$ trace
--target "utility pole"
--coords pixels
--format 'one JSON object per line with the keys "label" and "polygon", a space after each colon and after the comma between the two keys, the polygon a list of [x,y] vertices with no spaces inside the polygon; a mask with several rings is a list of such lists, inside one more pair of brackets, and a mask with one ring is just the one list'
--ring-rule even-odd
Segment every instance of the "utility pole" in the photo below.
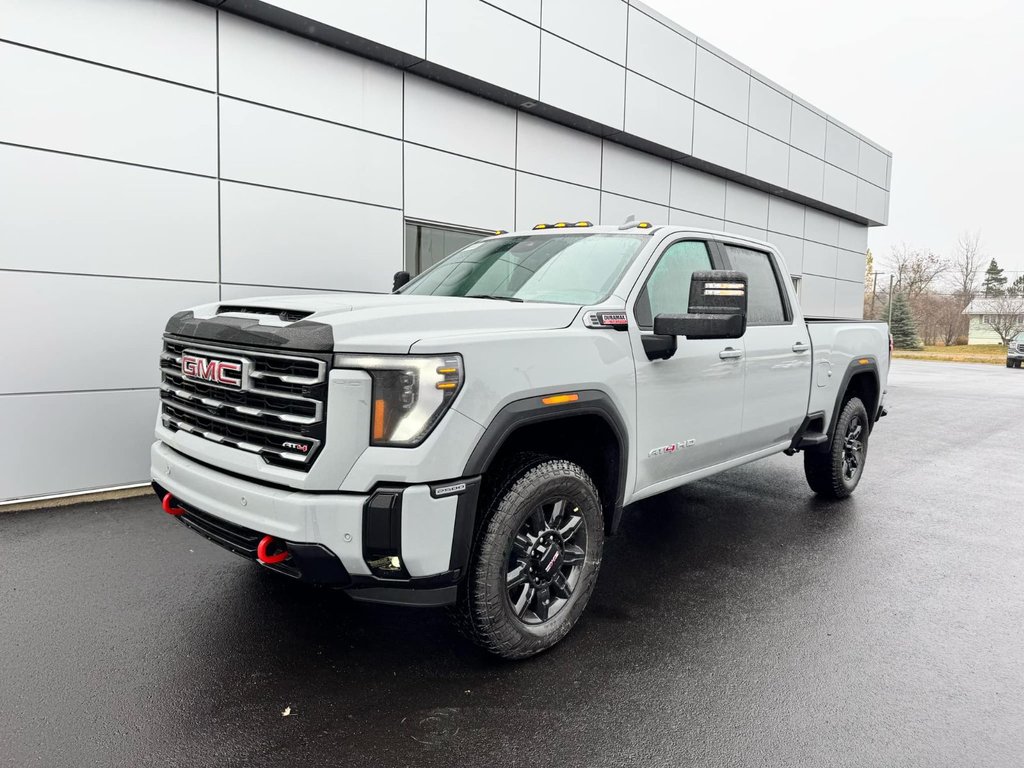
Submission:
{"label": "utility pole", "polygon": [[870,313],[873,320],[874,317],[875,304],[877,295],[877,280],[878,274],[883,274],[875,270],[872,274],[873,281],[872,298],[870,308]]}
{"label": "utility pole", "polygon": [[894,274],[890,274],[889,297],[888,319],[887,322],[891,329],[891,321],[893,302],[893,292]]}

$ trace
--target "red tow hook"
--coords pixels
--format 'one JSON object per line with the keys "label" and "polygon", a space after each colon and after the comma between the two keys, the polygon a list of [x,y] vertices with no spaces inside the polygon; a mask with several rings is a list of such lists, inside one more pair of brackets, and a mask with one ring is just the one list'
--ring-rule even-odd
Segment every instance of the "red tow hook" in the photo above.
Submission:
{"label": "red tow hook", "polygon": [[257,550],[257,558],[261,563],[270,565],[280,563],[287,559],[291,555],[286,549],[274,554],[268,554],[268,548],[276,541],[272,536],[266,535],[260,541]]}
{"label": "red tow hook", "polygon": [[172,506],[173,500],[171,493],[166,493],[162,500],[162,510],[173,516],[178,516],[184,514],[187,510],[183,508],[175,506]]}

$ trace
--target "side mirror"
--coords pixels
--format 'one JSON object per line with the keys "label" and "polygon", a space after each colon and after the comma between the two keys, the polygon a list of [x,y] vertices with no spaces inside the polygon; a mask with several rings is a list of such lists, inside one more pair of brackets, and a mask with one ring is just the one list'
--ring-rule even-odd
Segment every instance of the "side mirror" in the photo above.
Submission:
{"label": "side mirror", "polygon": [[747,291],[748,279],[745,273],[722,270],[693,272],[691,279],[687,314],[660,314],[655,317],[653,325],[654,337],[645,337],[645,346],[649,359],[667,359],[676,353],[676,336],[684,336],[690,339],[733,339],[742,337],[746,331]]}
{"label": "side mirror", "polygon": [[402,287],[410,281],[411,277],[409,272],[405,271],[399,271],[394,274],[392,293],[397,292]]}

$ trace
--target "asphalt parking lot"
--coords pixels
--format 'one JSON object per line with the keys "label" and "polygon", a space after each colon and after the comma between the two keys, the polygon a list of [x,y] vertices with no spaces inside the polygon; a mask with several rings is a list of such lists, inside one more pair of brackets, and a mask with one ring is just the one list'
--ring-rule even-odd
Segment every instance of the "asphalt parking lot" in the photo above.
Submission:
{"label": "asphalt parking lot", "polygon": [[165,516],[152,497],[0,516],[0,766],[241,766],[258,765],[407,766],[790,765],[909,766],[1020,765],[1024,754],[1024,467],[1019,414],[1024,410],[1024,370],[897,360],[890,384],[891,415],[874,432],[864,481],[852,500],[834,505],[815,501],[805,485],[800,460],[778,457],[721,475],[628,509],[623,534],[610,541],[590,610],[565,643],[525,664],[493,661],[461,639],[440,612],[359,605],[339,594],[294,584],[215,547]]}

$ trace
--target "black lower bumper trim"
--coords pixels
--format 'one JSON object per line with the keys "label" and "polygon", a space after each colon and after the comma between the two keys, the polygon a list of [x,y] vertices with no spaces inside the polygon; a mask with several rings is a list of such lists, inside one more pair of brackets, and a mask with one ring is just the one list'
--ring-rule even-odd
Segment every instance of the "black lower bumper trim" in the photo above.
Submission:
{"label": "black lower bumper trim", "polygon": [[456,603],[458,586],[454,585],[450,586],[430,589],[411,589],[407,587],[359,587],[346,590],[349,595],[355,600],[402,606],[419,607],[441,607]]}

